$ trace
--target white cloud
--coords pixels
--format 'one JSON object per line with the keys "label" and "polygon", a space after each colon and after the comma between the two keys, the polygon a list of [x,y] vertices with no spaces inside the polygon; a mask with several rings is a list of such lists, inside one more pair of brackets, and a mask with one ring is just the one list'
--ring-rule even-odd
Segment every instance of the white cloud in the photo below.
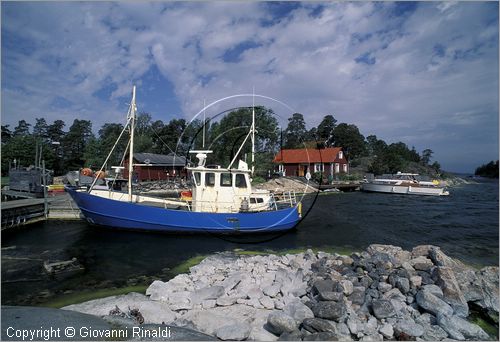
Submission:
{"label": "white cloud", "polygon": [[[322,12],[313,16],[314,6],[308,3],[291,11],[278,20],[267,11],[266,4],[253,2],[171,3],[114,2],[110,3],[12,3],[2,6],[2,30],[22,39],[16,48],[5,48],[2,60],[2,121],[13,124],[21,111],[27,120],[51,113],[72,122],[71,117],[90,118],[97,129],[103,122],[120,121],[124,110],[123,97],[129,94],[132,83],[145,82],[144,77],[154,64],[171,84],[184,115],[190,117],[200,109],[204,99],[211,101],[236,93],[250,93],[254,85],[258,93],[281,99],[305,115],[310,127],[317,124],[325,114],[334,114],[337,120],[357,124],[365,135],[374,134],[391,141],[403,140],[419,149],[432,147],[445,168],[450,149],[470,150],[468,143],[459,139],[485,127],[498,126],[498,3],[418,3],[417,7],[401,15],[395,3],[325,3]],[[228,64],[222,58],[242,43],[256,42]],[[498,155],[498,131],[484,143],[497,148],[490,155]],[[53,105],[57,96],[68,102],[66,109]],[[275,110],[287,118],[289,110],[283,107]],[[356,62],[362,55],[369,64]],[[107,98],[97,94],[107,93]]]}

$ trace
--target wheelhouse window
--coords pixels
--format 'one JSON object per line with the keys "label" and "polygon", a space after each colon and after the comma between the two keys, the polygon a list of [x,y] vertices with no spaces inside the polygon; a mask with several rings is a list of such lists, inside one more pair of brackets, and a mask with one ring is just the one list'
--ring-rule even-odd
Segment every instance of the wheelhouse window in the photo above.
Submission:
{"label": "wheelhouse window", "polygon": [[245,176],[244,174],[236,174],[235,177],[235,186],[239,188],[246,188],[247,186]]}
{"label": "wheelhouse window", "polygon": [[201,173],[199,172],[195,172],[194,171],[193,176],[196,186],[200,186],[201,184]]}
{"label": "wheelhouse window", "polygon": [[205,174],[205,184],[206,186],[213,187],[215,184],[215,173],[209,172]]}
{"label": "wheelhouse window", "polygon": [[250,201],[251,204],[262,203],[264,202],[264,199],[262,198],[256,198],[252,197],[251,196]]}
{"label": "wheelhouse window", "polygon": [[227,187],[233,186],[232,185],[232,175],[229,173],[221,173],[220,176],[220,186]]}

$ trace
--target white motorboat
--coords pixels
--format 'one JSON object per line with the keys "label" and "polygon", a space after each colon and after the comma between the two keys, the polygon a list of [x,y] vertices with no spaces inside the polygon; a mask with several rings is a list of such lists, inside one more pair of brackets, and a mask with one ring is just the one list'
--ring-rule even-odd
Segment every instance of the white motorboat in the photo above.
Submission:
{"label": "white motorboat", "polygon": [[440,185],[438,181],[421,181],[417,179],[418,174],[410,173],[404,173],[398,172],[397,174],[393,175],[384,176],[384,178],[377,178],[365,181],[361,186],[361,191],[372,192],[390,193],[397,194],[408,194],[438,196],[449,195],[449,193],[444,187]]}

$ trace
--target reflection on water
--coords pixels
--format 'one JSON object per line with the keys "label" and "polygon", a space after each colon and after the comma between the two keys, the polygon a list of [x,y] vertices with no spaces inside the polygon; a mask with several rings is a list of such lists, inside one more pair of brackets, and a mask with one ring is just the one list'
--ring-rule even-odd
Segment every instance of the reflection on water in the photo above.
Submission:
{"label": "reflection on water", "polygon": [[[177,235],[119,231],[88,226],[84,221],[52,221],[27,227],[16,232],[2,233],[2,304],[23,304],[41,302],[57,293],[103,287],[122,286],[148,281],[157,277],[165,279],[171,276],[169,270],[192,256],[239,248],[255,250],[279,250],[303,247],[344,248],[360,250],[373,243],[392,244],[409,249],[418,244],[432,244],[440,246],[449,255],[475,265],[498,265],[498,182],[486,182],[479,184],[451,188],[451,195],[446,197],[429,197],[360,193],[347,193],[319,196],[312,210],[294,231],[273,239],[273,236],[261,236],[242,239],[209,235]],[[68,260],[75,257],[84,265],[85,272],[75,277],[60,280],[47,277],[42,268],[43,260]]]}

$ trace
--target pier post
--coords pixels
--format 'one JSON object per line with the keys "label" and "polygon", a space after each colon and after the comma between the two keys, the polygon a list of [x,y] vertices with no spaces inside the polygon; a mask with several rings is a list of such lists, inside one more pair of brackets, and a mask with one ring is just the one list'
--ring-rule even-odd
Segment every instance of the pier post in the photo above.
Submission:
{"label": "pier post", "polygon": [[42,160],[42,181],[43,187],[44,205],[44,215],[46,219],[48,216],[48,211],[47,192],[47,182],[46,177],[45,160]]}

